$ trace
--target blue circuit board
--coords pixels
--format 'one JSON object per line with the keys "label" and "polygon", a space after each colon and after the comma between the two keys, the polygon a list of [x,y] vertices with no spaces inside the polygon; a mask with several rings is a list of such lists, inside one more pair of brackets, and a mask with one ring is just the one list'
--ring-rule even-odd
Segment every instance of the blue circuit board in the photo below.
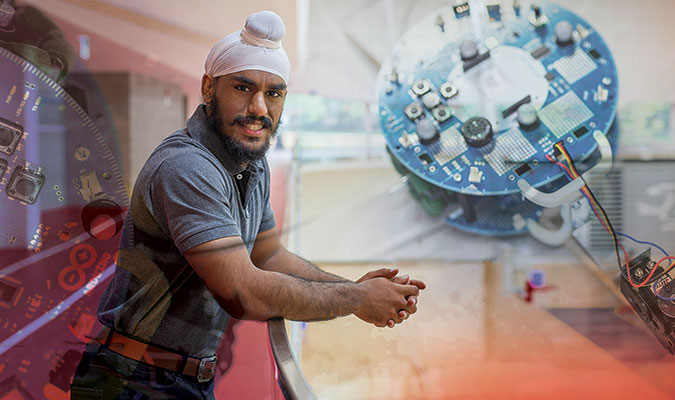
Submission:
{"label": "blue circuit board", "polygon": [[[546,154],[553,155],[553,143],[562,141],[575,161],[586,161],[580,171],[592,166],[591,155],[598,146],[591,132],[598,130],[606,135],[615,120],[618,90],[616,67],[607,45],[591,25],[577,15],[556,5],[542,3],[536,18],[531,7],[475,10],[458,14],[450,7],[445,7],[423,19],[401,39],[381,69],[377,87],[382,127],[390,152],[402,167],[431,184],[445,190],[474,196],[501,196],[520,192],[516,182],[521,177],[536,188],[548,185],[562,177],[561,169],[547,161]],[[491,123],[493,134],[490,142],[480,147],[468,145],[461,128],[472,117],[483,117]],[[518,123],[517,106],[530,103],[538,116],[538,126],[526,130]],[[430,121],[438,134],[433,142],[421,140],[416,125],[423,119]],[[563,20],[572,27],[571,42],[561,45],[554,31]],[[460,47],[467,38],[474,42],[478,56],[468,61],[462,59]]]}
{"label": "blue circuit board", "polygon": [[[539,206],[526,199],[519,193],[501,196],[470,196],[470,204],[463,207],[454,197],[448,201],[449,212],[445,220],[448,225],[467,232],[485,235],[504,236],[528,233],[526,221],[530,219],[538,222],[543,213],[544,207]],[[551,192],[569,182],[569,178],[565,175],[539,188],[544,192]],[[606,136],[615,153],[618,140],[619,123],[617,119]],[[586,170],[597,163],[600,156],[599,152],[595,151],[583,162],[578,165],[580,169]],[[590,214],[583,216],[577,216],[575,224],[580,225],[586,222]],[[467,217],[467,212],[473,212],[474,216]]]}
{"label": "blue circuit board", "polygon": [[0,48],[0,164],[0,383],[0,399],[20,389],[26,398],[43,398],[47,392],[65,398],[82,351],[96,328],[96,307],[104,285],[99,285],[112,275],[119,245],[119,236],[128,202],[128,196],[116,152],[117,138],[104,101],[92,77],[79,65],[71,67],[71,74],[62,85],[34,65],[4,48]]}

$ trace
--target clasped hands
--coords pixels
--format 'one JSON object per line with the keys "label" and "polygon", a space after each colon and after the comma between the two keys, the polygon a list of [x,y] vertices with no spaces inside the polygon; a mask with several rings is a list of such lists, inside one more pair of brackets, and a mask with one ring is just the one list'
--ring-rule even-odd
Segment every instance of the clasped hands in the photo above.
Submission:
{"label": "clasped hands", "polygon": [[411,315],[417,311],[419,290],[424,290],[427,286],[422,280],[412,279],[407,275],[397,276],[399,270],[395,268],[381,268],[368,272],[355,282],[367,286],[368,309],[361,313],[356,314],[359,318],[376,326],[381,327],[387,326],[391,328],[407,319]]}

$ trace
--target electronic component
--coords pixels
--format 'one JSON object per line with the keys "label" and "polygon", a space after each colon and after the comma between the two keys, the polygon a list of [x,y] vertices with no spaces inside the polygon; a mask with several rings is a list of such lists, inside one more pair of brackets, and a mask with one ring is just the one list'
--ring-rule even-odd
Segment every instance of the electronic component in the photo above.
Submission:
{"label": "electronic component", "polygon": [[432,114],[435,119],[440,123],[445,121],[452,117],[452,112],[447,106],[441,105],[432,110]]}
{"label": "electronic component", "polygon": [[466,39],[461,42],[459,47],[460,51],[460,56],[463,61],[467,61],[472,59],[478,56],[479,52],[475,42],[469,39]]}
{"label": "electronic component", "polygon": [[[621,268],[620,279],[620,288],[621,292],[639,316],[651,330],[658,340],[671,354],[675,354],[675,315],[673,311],[672,302],[659,299],[652,290],[652,284],[639,287],[635,287],[629,282],[625,263]],[[654,267],[656,263],[651,260],[649,248],[647,250],[629,261],[629,269],[633,283],[639,284],[646,278]],[[669,297],[675,295],[675,283],[668,274],[656,281],[656,285],[663,297]],[[662,273],[663,269],[658,265],[655,272],[656,276]]]}
{"label": "electronic component", "polygon": [[518,123],[521,129],[528,131],[535,129],[539,124],[539,119],[535,109],[530,102],[519,105],[517,112],[517,117]]}
{"label": "electronic component", "polygon": [[608,99],[609,95],[609,91],[601,85],[598,85],[596,90],[594,94],[594,100],[600,103],[606,102]]}
{"label": "electronic component", "polygon": [[398,139],[398,143],[399,141],[400,145],[407,149],[414,145],[418,143],[418,138],[417,136],[413,134],[409,134],[405,132],[402,132],[400,137]]}
{"label": "electronic component", "polygon": [[571,24],[567,21],[560,21],[555,25],[554,30],[555,35],[557,44],[561,46],[565,46],[569,45],[573,43],[573,32],[574,30]]}
{"label": "electronic component", "polygon": [[414,120],[420,117],[423,113],[422,109],[419,104],[415,103],[410,104],[404,108],[404,112],[406,115],[410,120]]}
{"label": "electronic component", "polygon": [[111,200],[105,199],[99,199],[87,204],[83,209],[81,213],[82,227],[94,238],[100,240],[107,240],[118,234],[123,225],[123,210],[118,204]]}
{"label": "electronic component", "polygon": [[595,49],[591,49],[590,48],[589,53],[593,58],[597,60],[601,58],[601,54],[596,50]]}
{"label": "electronic component", "polygon": [[483,174],[481,170],[477,167],[473,166],[471,166],[468,180],[472,183],[478,183],[482,180]]}
{"label": "electronic component", "polygon": [[421,143],[426,144],[430,144],[438,141],[439,137],[439,132],[437,128],[430,119],[421,119],[416,122],[416,131]]}
{"label": "electronic component", "polygon": [[0,281],[0,301],[4,302],[7,304],[11,304],[18,289],[15,285],[12,285],[7,282]]}
{"label": "electronic component", "polygon": [[520,106],[527,103],[531,103],[531,97],[532,96],[528,95],[523,98],[515,103],[504,110],[502,112],[502,118],[506,118],[518,110]]}
{"label": "electronic component", "polygon": [[417,96],[421,96],[425,94],[431,90],[431,85],[429,81],[427,80],[417,80],[412,86],[412,90]]}
{"label": "electronic component", "polygon": [[38,197],[38,195],[44,184],[45,178],[39,171],[33,172],[22,166],[18,166],[14,170],[6,189],[7,195],[12,198],[30,204],[34,204]]}
{"label": "electronic component", "polygon": [[0,179],[5,172],[7,168],[8,164],[7,160],[0,158]]}
{"label": "electronic component", "polygon": [[521,176],[532,169],[529,165],[530,164],[525,163],[515,169],[515,173],[519,176]]}
{"label": "electronic component", "polygon": [[576,138],[580,138],[590,131],[589,130],[586,126],[582,126],[572,132]]}
{"label": "electronic component", "polygon": [[84,173],[80,176],[80,180],[82,185],[80,192],[81,195],[85,201],[90,201],[98,197],[103,194],[103,190],[100,182],[97,177],[96,171],[91,171]]}
{"label": "electronic component", "polygon": [[550,49],[545,45],[543,44],[531,52],[532,57],[536,59],[539,59],[545,56],[550,53]]}
{"label": "electronic component", "polygon": [[467,145],[475,148],[487,145],[491,140],[493,136],[493,132],[491,124],[485,117],[472,117],[461,126],[461,132]]}
{"label": "electronic component", "polygon": [[425,106],[426,108],[430,110],[439,105],[441,101],[440,96],[436,93],[433,91],[429,91],[423,96],[422,97],[422,102]]}
{"label": "electronic component", "polygon": [[23,133],[23,127],[17,124],[11,122],[3,118],[0,118],[0,152],[2,152],[10,155],[14,153],[18,143],[20,140]]}
{"label": "electronic component", "polygon": [[501,20],[501,5],[499,0],[493,0],[486,3],[486,6],[489,18],[495,21],[497,21]]}
{"label": "electronic component", "polygon": [[447,99],[451,98],[458,94],[458,91],[450,82],[446,82],[441,85],[439,89],[442,96]]}
{"label": "electronic component", "polygon": [[591,30],[588,29],[582,25],[577,23],[576,26],[576,30],[579,35],[580,40],[584,40],[591,34]]}
{"label": "electronic component", "polygon": [[465,17],[469,15],[470,15],[470,6],[467,0],[455,0],[455,5],[453,6],[453,10],[455,15],[457,19]]}
{"label": "electronic component", "polygon": [[466,72],[472,68],[476,66],[482,62],[490,58],[490,53],[491,52],[487,51],[465,62],[464,61],[463,68],[464,72]]}
{"label": "electronic component", "polygon": [[532,12],[529,18],[529,22],[536,28],[542,27],[548,23],[548,18],[543,13],[540,6],[536,4],[531,5]]}
{"label": "electronic component", "polygon": [[424,166],[426,166],[433,163],[433,159],[427,153],[423,153],[418,156],[418,157]]}

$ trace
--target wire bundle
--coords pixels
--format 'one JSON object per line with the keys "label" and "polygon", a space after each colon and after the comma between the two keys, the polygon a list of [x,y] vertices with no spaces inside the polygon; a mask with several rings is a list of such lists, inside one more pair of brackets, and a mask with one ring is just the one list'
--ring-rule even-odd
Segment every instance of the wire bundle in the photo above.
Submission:
{"label": "wire bundle", "polygon": [[[653,243],[644,241],[640,241],[626,234],[615,231],[606,213],[591,190],[583,177],[578,172],[571,157],[564,147],[563,141],[554,144],[554,153],[558,160],[547,154],[546,157],[549,161],[555,163],[563,169],[570,180],[579,178],[583,181],[584,185],[580,190],[589,203],[594,213],[611,238],[619,267],[622,265],[620,256],[619,249],[623,252],[628,281],[633,287],[638,288],[649,284],[653,284],[652,289],[658,298],[665,300],[675,300],[675,298],[670,298],[662,297],[657,291],[655,286],[658,280],[667,274],[675,267],[675,263],[671,262],[669,266],[661,273],[656,276],[653,276],[655,272],[661,263],[666,260],[675,260],[675,257],[671,256],[661,247]],[[617,235],[623,236],[637,243],[651,245],[663,252],[665,256],[659,260],[645,279],[638,283],[633,281],[629,265],[630,261],[627,253],[625,249],[618,239]],[[566,161],[566,165],[560,161]]]}

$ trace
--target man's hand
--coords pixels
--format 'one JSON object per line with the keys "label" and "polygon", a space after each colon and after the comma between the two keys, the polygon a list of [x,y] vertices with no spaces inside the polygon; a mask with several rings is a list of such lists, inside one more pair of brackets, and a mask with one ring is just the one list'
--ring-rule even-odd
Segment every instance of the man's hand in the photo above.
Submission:
{"label": "man's hand", "polygon": [[[395,268],[381,268],[377,270],[370,271],[360,278],[356,283],[361,283],[365,281],[380,277],[388,279],[400,285],[414,285],[420,290],[424,290],[427,286],[422,280],[410,279],[408,275],[397,276],[399,270]],[[399,309],[398,316],[401,321],[406,319],[417,310],[418,299],[418,295],[411,295],[406,298],[409,309]],[[391,328],[397,323],[394,319],[388,320],[386,325]]]}
{"label": "man's hand", "polygon": [[416,286],[406,284],[404,285],[396,283],[389,279],[382,277],[376,277],[374,278],[365,280],[358,283],[361,290],[360,301],[354,313],[356,316],[366,322],[371,323],[378,327],[383,327],[388,325],[390,320],[400,324],[403,320],[399,311],[405,311],[409,314],[416,311],[416,306],[409,305],[407,299],[410,296],[418,296],[419,290]]}

